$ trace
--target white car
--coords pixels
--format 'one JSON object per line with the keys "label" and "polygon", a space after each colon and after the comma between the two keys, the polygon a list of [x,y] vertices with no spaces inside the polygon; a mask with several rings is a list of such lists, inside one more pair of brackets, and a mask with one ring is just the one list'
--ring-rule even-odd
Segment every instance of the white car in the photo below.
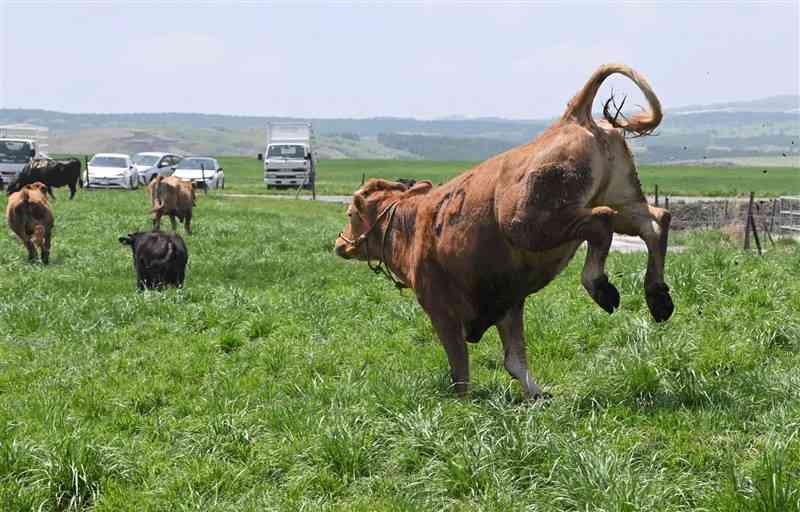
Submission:
{"label": "white car", "polygon": [[133,189],[138,188],[139,183],[138,174],[135,169],[132,161],[127,154],[107,153],[95,154],[88,164],[84,181],[85,186],[89,188],[116,188]]}
{"label": "white car", "polygon": [[224,175],[223,170],[216,159],[205,157],[187,157],[180,161],[173,175],[184,181],[189,181],[199,188],[205,187],[209,189],[224,189]]}
{"label": "white car", "polygon": [[142,152],[134,155],[132,159],[134,166],[137,171],[140,184],[146,184],[153,180],[156,176],[166,177],[172,175],[176,166],[183,157],[175,154],[156,152]]}

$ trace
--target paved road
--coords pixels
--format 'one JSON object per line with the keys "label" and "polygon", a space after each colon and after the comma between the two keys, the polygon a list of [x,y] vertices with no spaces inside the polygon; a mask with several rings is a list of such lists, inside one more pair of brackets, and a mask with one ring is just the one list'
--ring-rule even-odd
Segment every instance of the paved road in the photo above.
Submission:
{"label": "paved road", "polygon": [[[615,234],[612,243],[611,250],[628,253],[633,252],[646,252],[647,250],[645,243],[637,237]],[[254,198],[258,197],[263,198],[291,200],[294,199],[294,195],[267,195],[226,193],[225,197],[246,198]],[[328,203],[347,204],[351,201],[351,196],[347,195],[318,195],[317,200]],[[678,246],[670,246],[670,251],[680,252],[685,248]],[[685,197],[688,202],[695,202],[704,198]],[[311,196],[307,195],[301,195],[298,199],[305,200],[311,200]],[[671,198],[670,201],[678,201],[678,198]],[[713,199],[720,200],[720,198],[714,198]]]}
{"label": "paved road", "polygon": [[[690,203],[716,201],[738,201],[745,202],[750,199],[747,197],[721,197],[699,196],[669,196],[670,202],[675,203],[683,202],[684,203]],[[295,199],[295,195],[259,194],[246,194],[226,193],[226,197],[253,198],[258,197],[274,199]],[[351,199],[351,195],[318,195],[317,200],[328,203],[336,203],[345,204],[349,203]],[[300,195],[298,199],[303,200],[311,200],[311,195]],[[654,201],[654,196],[647,196],[647,200],[651,205]],[[756,200],[767,200],[767,198],[756,198]],[[663,195],[659,200],[663,203]]]}

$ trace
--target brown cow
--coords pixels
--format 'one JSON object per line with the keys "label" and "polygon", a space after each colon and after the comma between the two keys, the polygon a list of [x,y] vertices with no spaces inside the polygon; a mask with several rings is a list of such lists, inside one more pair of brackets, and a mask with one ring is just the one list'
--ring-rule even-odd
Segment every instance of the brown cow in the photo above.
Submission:
{"label": "brown cow", "polygon": [[195,192],[190,182],[181,180],[175,176],[165,177],[158,176],[149,183],[153,217],[153,229],[159,230],[162,215],[170,215],[173,231],[177,230],[176,217],[184,223],[187,234],[191,234],[191,226],[192,210],[195,203]]}
{"label": "brown cow", "polygon": [[26,185],[9,196],[6,211],[6,217],[8,225],[26,247],[28,251],[29,261],[36,261],[37,255],[35,247],[39,247],[41,254],[41,260],[43,264],[49,264],[49,258],[52,230],[54,222],[52,213],[47,198],[47,186],[39,181],[35,183]]}
{"label": "brown cow", "polygon": [[[666,210],[649,206],[642,192],[633,158],[624,135],[649,135],[662,120],[661,105],[646,80],[626,65],[602,65],[569,104],[562,117],[533,141],[492,158],[433,190],[431,183],[418,183],[412,187],[381,180],[370,180],[355,193],[348,211],[349,223],[336,241],[335,254],[347,259],[376,260],[386,275],[396,275],[397,285],[413,288],[446,350],[456,391],[462,396],[468,391],[469,375],[467,341],[477,342],[491,325],[496,325],[504,346],[506,370],[522,384],[526,396],[537,399],[543,393],[528,371],[523,324],[524,298],[544,287],[564,269],[583,241],[589,242],[581,282],[594,301],[610,314],[619,306],[619,292],[608,280],[604,266],[614,232],[640,236],[646,243],[649,255],[644,287],[648,307],[656,321],[668,320],[674,308],[663,276],[670,214]],[[649,102],[650,109],[629,118],[610,114],[607,101],[603,120],[597,125],[591,115],[593,101],[602,82],[615,72],[626,76],[636,83]]]}

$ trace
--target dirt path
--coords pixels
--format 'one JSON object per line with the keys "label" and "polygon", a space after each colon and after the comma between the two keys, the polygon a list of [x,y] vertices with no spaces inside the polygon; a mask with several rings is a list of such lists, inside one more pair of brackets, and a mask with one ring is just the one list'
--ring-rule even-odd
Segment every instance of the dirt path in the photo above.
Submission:
{"label": "dirt path", "polygon": [[[646,252],[647,250],[645,243],[637,237],[615,234],[612,243],[611,250],[628,253],[633,252]],[[242,198],[262,198],[291,200],[295,199],[294,195],[242,194],[231,193],[225,193],[225,197]],[[317,200],[325,203],[348,204],[352,197],[348,195],[318,195]],[[688,202],[695,202],[705,200],[723,200],[726,198],[703,198],[685,197]],[[671,246],[668,250],[676,252],[681,252],[684,248],[680,246]],[[311,197],[307,195],[301,195],[298,199],[305,200],[311,200]],[[685,199],[676,197],[669,200],[673,201],[679,201]]]}

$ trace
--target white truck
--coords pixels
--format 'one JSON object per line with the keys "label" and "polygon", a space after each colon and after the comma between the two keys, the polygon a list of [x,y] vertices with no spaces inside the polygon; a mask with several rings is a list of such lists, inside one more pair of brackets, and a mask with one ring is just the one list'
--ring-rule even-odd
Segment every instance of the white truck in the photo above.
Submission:
{"label": "white truck", "polygon": [[24,124],[0,126],[0,178],[5,185],[14,180],[22,170],[32,159],[48,158],[44,150],[47,146],[48,128]]}
{"label": "white truck", "polygon": [[298,187],[302,186],[307,189],[312,189],[315,181],[317,160],[316,153],[313,147],[313,129],[311,123],[270,122],[267,126],[266,148],[264,155],[264,181],[267,188]]}

